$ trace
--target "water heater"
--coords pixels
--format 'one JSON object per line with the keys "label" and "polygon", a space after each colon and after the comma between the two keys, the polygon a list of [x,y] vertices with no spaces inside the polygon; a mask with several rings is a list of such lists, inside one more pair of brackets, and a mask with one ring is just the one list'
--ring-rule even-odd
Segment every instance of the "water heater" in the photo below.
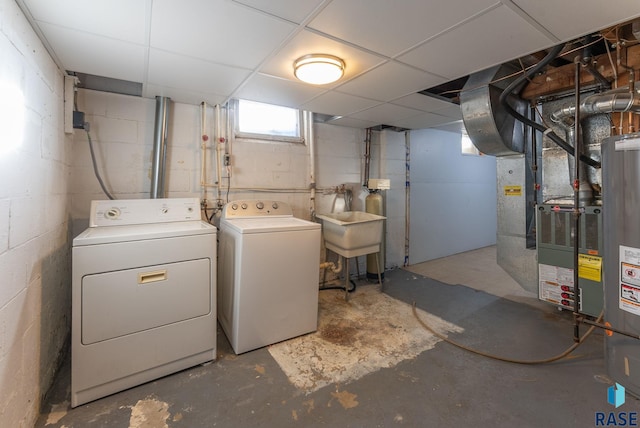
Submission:
{"label": "water heater", "polygon": [[[602,145],[603,209],[605,264],[604,270],[605,292],[605,320],[614,328],[637,335],[640,334],[640,223],[639,219],[640,211],[640,134],[630,134],[608,138]],[[610,377],[625,387],[628,392],[640,397],[640,340],[617,333],[605,336],[606,363]]]}

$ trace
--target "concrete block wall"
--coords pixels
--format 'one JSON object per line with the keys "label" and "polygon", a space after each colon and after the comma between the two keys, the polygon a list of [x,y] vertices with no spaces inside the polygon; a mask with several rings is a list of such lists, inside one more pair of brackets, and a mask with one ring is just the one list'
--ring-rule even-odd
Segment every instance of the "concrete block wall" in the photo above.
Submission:
{"label": "concrete block wall", "polygon": [[[80,89],[78,97],[78,108],[85,113],[103,181],[116,198],[149,198],[155,100]],[[291,204],[297,217],[311,220],[310,181],[310,145],[303,144],[230,139],[231,185],[227,195],[229,180],[226,168],[222,170],[221,197],[223,201],[239,199],[275,199]],[[346,185],[353,193],[352,210],[364,210],[364,199],[368,194],[362,187],[363,178],[364,130],[323,124],[314,124],[316,188],[315,213],[330,212],[343,204],[344,199],[333,190],[340,185]],[[171,102],[167,156],[167,179],[166,188],[168,197],[203,197],[200,181],[201,157],[201,107]],[[94,199],[106,199],[93,173],[86,132],[77,131],[74,136],[72,155],[71,213],[74,220],[73,236],[87,227],[90,201]],[[404,182],[404,134],[399,134],[401,139],[392,143],[385,143],[385,158],[380,157],[380,143],[373,144],[372,157],[379,163],[392,158],[393,166],[385,166],[385,172],[400,169],[394,176]],[[216,177],[214,150],[213,107],[208,107],[205,130],[209,137],[207,156],[207,181],[214,185]],[[403,224],[390,229],[395,236],[402,232],[400,239],[404,243],[404,210],[393,218]],[[217,188],[208,186],[205,196],[213,204],[217,197]],[[402,256],[394,256],[393,265],[402,263]],[[403,198],[404,190],[397,192]],[[399,205],[404,209],[404,201]]]}
{"label": "concrete block wall", "polygon": [[[31,427],[36,420],[41,402],[52,382],[56,370],[65,352],[70,329],[70,235],[68,201],[69,161],[72,139],[64,134],[63,76],[13,0],[0,0],[0,136],[0,425],[8,427]],[[7,135],[7,131],[17,125],[23,136]],[[9,113],[23,112],[23,124],[13,119]],[[21,93],[21,99],[11,100],[8,95],[14,91]]]}
{"label": "concrete block wall", "polygon": [[368,193],[362,188],[363,179],[364,147],[365,130],[324,124],[315,124],[316,150],[316,183],[319,190],[316,197],[316,212],[320,214],[344,210],[344,199],[331,190],[343,184],[351,190],[353,199],[351,209],[364,211],[364,199]]}
{"label": "concrete block wall", "polygon": [[[80,89],[78,93],[78,110],[85,112],[85,121],[89,123],[89,134],[92,140],[99,172],[109,192],[117,199],[148,199],[150,193],[155,114],[155,100],[96,91]],[[200,159],[201,155],[201,110],[199,106],[171,102],[166,163],[166,179],[165,188],[167,197],[201,197]],[[74,237],[87,227],[91,200],[103,200],[108,198],[102,191],[94,174],[86,131],[77,130],[74,134],[72,156],[71,211],[74,222]],[[212,136],[213,110],[210,106],[206,112],[206,135]],[[214,165],[213,150],[207,150],[207,165]],[[207,176],[208,181],[215,180],[215,168]],[[213,145],[212,137],[207,144],[210,149]]]}

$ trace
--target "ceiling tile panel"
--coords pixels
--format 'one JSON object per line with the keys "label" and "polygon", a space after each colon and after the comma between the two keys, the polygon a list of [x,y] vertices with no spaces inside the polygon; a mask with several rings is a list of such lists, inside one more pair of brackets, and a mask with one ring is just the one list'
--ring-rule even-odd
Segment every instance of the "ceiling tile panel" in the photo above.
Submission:
{"label": "ceiling tile panel", "polygon": [[286,0],[271,0],[267,1],[261,0],[233,0],[239,3],[244,4],[290,21],[300,23],[325,0],[298,0],[294,1]]}
{"label": "ceiling tile panel", "polygon": [[443,125],[435,126],[432,128],[437,129],[444,131],[457,133],[461,134],[466,132],[466,129],[462,120],[460,120]]}
{"label": "ceiling tile panel", "polygon": [[309,26],[325,33],[368,49],[392,57],[497,3],[495,0],[433,0],[429,1],[419,0],[404,0],[397,2],[386,0],[368,0],[364,2],[357,0],[334,0],[315,18],[310,22]]}
{"label": "ceiling tile panel", "polygon": [[553,45],[553,41],[543,34],[506,6],[501,6],[486,13],[461,26],[446,33],[399,57],[398,60],[446,77],[451,79],[460,77],[518,57]]}
{"label": "ceiling tile panel", "polygon": [[589,33],[596,29],[601,29],[640,16],[640,2],[636,0],[617,0],[613,2],[598,0],[512,0],[516,5],[561,40],[566,41]]}
{"label": "ceiling tile panel", "polygon": [[422,114],[420,111],[387,103],[388,104],[381,104],[372,108],[350,115],[353,118],[375,122],[379,124],[386,124],[390,125],[395,121],[402,119],[408,118]]}
{"label": "ceiling tile panel", "polygon": [[391,103],[412,108],[426,112],[430,112],[443,109],[449,108],[452,103],[448,101],[443,100],[430,96],[425,95],[418,93],[412,93],[412,94],[393,100]]}
{"label": "ceiling tile panel", "polygon": [[138,82],[143,82],[145,61],[147,48],[140,45],[95,35],[47,24],[41,23],[40,27],[47,40],[54,50],[56,55],[64,65],[67,70],[86,73],[94,75]]}
{"label": "ceiling tile panel", "polygon": [[394,61],[390,61],[340,86],[338,91],[367,98],[383,101],[388,101],[394,99],[443,83],[445,79],[407,66]]}
{"label": "ceiling tile panel", "polygon": [[148,83],[191,91],[200,91],[227,96],[231,94],[250,73],[250,71],[238,68],[211,63],[198,59],[186,57],[171,53],[150,49],[149,62]]}
{"label": "ceiling tile panel", "polygon": [[454,121],[454,119],[433,113],[423,113],[419,115],[406,118],[400,118],[388,124],[391,125],[411,129],[422,129],[434,127],[440,125],[448,124]]}
{"label": "ceiling tile panel", "polygon": [[458,120],[462,120],[462,112],[460,106],[456,104],[452,103],[450,103],[446,108],[438,110],[435,110],[434,113],[451,118]]}
{"label": "ceiling tile panel", "polygon": [[183,88],[175,88],[152,84],[145,84],[143,87],[143,97],[148,98],[154,98],[157,96],[163,96],[171,98],[172,101],[189,104],[197,105],[204,101],[212,105],[225,103],[226,97],[217,94],[209,93],[201,90],[195,91],[190,91]]}
{"label": "ceiling tile panel", "polygon": [[254,68],[268,56],[297,28],[294,24],[281,20],[232,2],[221,0],[184,0],[179,2],[172,0],[154,0],[153,5],[153,20],[151,26],[151,47],[169,51],[210,61],[245,68]]}
{"label": "ceiling tile panel", "polygon": [[318,113],[334,115],[346,115],[372,107],[380,102],[334,91],[329,91],[302,105],[303,109]]}
{"label": "ceiling tile panel", "polygon": [[152,0],[133,1],[129,0],[94,0],[90,1],[82,0],[24,0],[24,2],[35,19],[43,23],[54,24],[59,26],[140,44],[146,44],[146,19]]}
{"label": "ceiling tile panel", "polygon": [[329,121],[327,123],[340,126],[344,126],[362,129],[373,127],[380,125],[380,123],[358,119],[355,119],[351,117],[342,117]]}
{"label": "ceiling tile panel", "polygon": [[[197,104],[201,101],[222,103],[232,96],[309,110],[342,118],[330,122],[347,126],[368,127],[383,124],[414,129],[432,127],[457,129],[461,125],[459,108],[455,104],[416,93],[451,80],[550,47],[559,39],[568,40],[640,16],[639,0],[617,0],[613,2],[598,0],[404,0],[397,2],[384,0],[182,0],[16,0],[63,69],[143,83],[143,96],[166,95],[177,101]],[[329,53],[343,58],[346,63],[345,77],[334,84],[318,86],[303,84],[293,77],[293,60],[310,53]]]}
{"label": "ceiling tile panel", "polygon": [[385,61],[382,57],[374,55],[353,47],[322,36],[309,31],[303,31],[298,34],[275,56],[270,60],[261,68],[261,72],[272,75],[293,80],[296,79],[293,73],[293,64],[295,60],[307,54],[318,53],[330,54],[341,58],[345,63],[345,74],[341,80],[333,84],[325,85],[323,87],[333,87]]}
{"label": "ceiling tile panel", "polygon": [[237,98],[261,102],[270,103],[287,107],[298,108],[305,102],[321,94],[325,90],[317,87],[261,74],[256,74],[250,78],[248,82],[234,95]]}

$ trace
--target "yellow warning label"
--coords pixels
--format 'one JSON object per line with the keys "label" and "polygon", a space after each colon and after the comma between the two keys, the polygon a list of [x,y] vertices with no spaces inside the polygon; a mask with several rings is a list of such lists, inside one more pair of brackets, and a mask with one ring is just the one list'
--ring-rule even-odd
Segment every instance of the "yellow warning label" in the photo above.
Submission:
{"label": "yellow warning label", "polygon": [[522,194],[522,186],[518,185],[508,185],[510,186],[504,186],[503,188],[505,197],[506,196],[521,196]]}
{"label": "yellow warning label", "polygon": [[578,262],[579,266],[579,270],[578,271],[579,277],[597,282],[601,282],[602,266],[602,257],[590,255],[580,254]]}

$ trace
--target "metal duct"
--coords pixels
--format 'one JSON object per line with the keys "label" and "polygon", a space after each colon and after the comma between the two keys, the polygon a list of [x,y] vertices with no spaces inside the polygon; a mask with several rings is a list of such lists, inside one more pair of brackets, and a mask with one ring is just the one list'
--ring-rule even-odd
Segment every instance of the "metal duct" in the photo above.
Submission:
{"label": "metal duct", "polygon": [[[587,165],[583,162],[579,162],[577,167],[580,168],[579,175],[579,187],[578,191],[579,197],[579,206],[585,206],[593,204],[593,189],[591,184],[588,179]],[[576,142],[576,133],[574,127],[565,127],[566,137],[566,141],[571,143],[575,148]],[[568,168],[569,174],[576,169],[575,161],[575,156],[567,156]],[[572,182],[571,177],[569,177],[571,182]]]}
{"label": "metal duct", "polygon": [[155,126],[154,133],[154,142],[152,160],[152,166],[151,183],[150,198],[153,199],[165,197],[165,179],[166,151],[168,131],[168,121],[170,110],[170,98],[166,97],[156,96]]}
{"label": "metal duct", "polygon": [[[619,88],[601,94],[597,94],[586,97],[580,104],[580,113],[583,117],[596,114],[604,114],[616,112],[626,112],[631,111],[636,113],[640,112],[640,97],[635,90],[631,91],[627,88]],[[550,117],[553,122],[565,127],[570,127],[574,126],[575,105],[571,105],[560,109],[552,113]]]}
{"label": "metal duct", "polygon": [[[509,65],[500,65],[471,75],[467,81],[460,95],[460,105],[467,133],[475,146],[483,153],[495,156],[505,156],[524,153],[525,149],[523,126],[501,106],[499,99],[502,92],[514,78],[503,78],[519,70]],[[510,105],[521,114],[525,114],[527,110],[527,102],[514,95],[510,95]]]}

